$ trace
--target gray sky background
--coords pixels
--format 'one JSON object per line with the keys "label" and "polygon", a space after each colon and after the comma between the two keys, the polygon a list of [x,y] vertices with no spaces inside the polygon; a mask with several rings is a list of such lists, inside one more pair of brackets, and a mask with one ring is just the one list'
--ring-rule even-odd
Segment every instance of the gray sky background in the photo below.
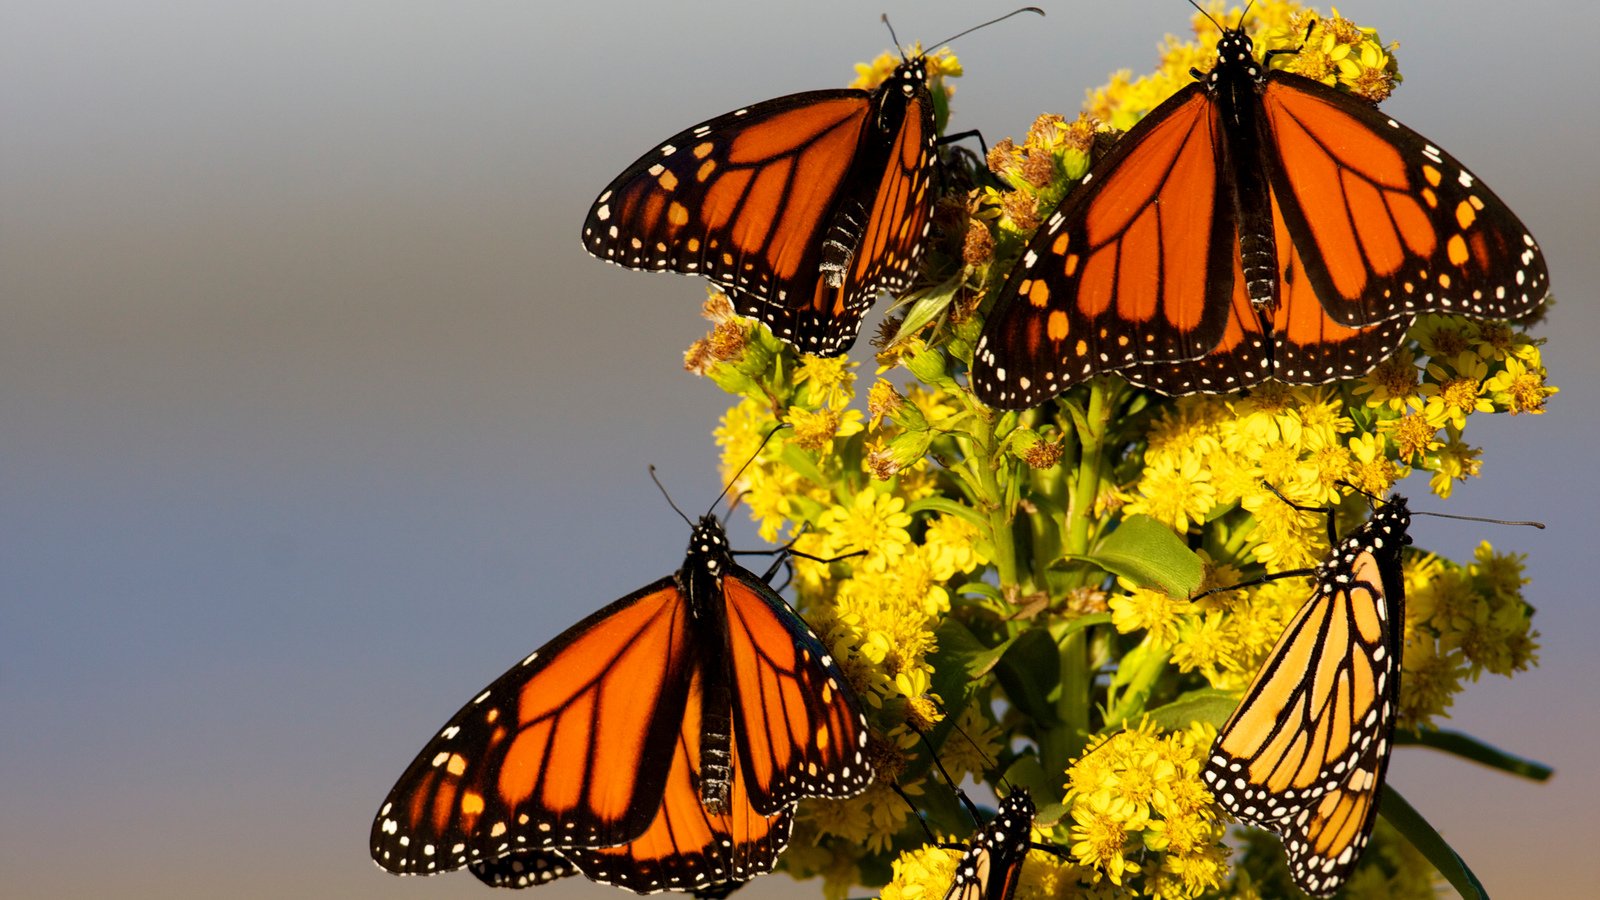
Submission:
{"label": "gray sky background", "polygon": [[[478,688],[577,618],[677,566],[688,532],[647,480],[651,462],[685,508],[703,508],[718,489],[710,431],[726,395],[679,369],[682,349],[703,331],[698,280],[626,272],[588,258],[577,235],[594,193],[635,157],[680,128],[762,98],[847,83],[852,66],[890,47],[877,15],[887,10],[904,40],[941,38],[1011,8],[991,2],[304,2],[0,2],[0,642],[0,893],[9,898],[415,898],[487,896],[467,874],[401,880],[374,869],[364,847],[370,816],[421,742]],[[1600,253],[1595,3],[1365,3],[1339,7],[1399,47],[1404,86],[1384,108],[1464,161],[1521,215],[1546,250],[1559,303],[1545,331],[1556,396],[1546,416],[1474,422],[1468,437],[1486,445],[1485,479],[1417,508],[1550,522],[1546,533],[1419,519],[1417,543],[1462,560],[1481,538],[1528,553],[1544,665],[1511,681],[1488,676],[1465,695],[1447,724],[1559,769],[1551,784],[1531,785],[1416,748],[1397,751],[1389,778],[1461,851],[1496,898],[1579,896],[1594,889],[1588,863],[1600,830],[1599,606],[1593,597],[1600,482],[1593,461],[1600,430]],[[1046,20],[1016,20],[961,39],[955,126],[1020,137],[1041,110],[1071,114],[1114,69],[1150,70],[1163,34],[1184,32],[1190,9],[1178,0],[1050,4]],[[626,896],[574,879],[538,890],[546,900]],[[772,877],[759,890],[815,897]]]}

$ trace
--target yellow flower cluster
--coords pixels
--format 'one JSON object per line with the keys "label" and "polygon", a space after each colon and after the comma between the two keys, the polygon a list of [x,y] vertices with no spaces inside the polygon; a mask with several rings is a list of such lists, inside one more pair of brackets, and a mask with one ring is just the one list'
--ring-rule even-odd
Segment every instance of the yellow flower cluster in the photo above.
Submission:
{"label": "yellow flower cluster", "polygon": [[[795,588],[798,608],[825,641],[873,719],[880,717],[878,731],[903,750],[917,741],[898,716],[907,702],[920,701],[931,691],[935,626],[950,610],[949,582],[988,564],[976,526],[966,518],[946,513],[912,513],[913,505],[933,494],[934,486],[921,455],[885,480],[865,479],[859,467],[865,421],[860,411],[847,408],[854,396],[854,362],[804,356],[779,391],[771,384],[751,389],[724,416],[716,433],[727,477],[745,467],[736,489],[767,540],[795,535]],[[884,785],[847,801],[810,803],[801,818],[819,839],[832,836],[846,843],[882,850],[903,826],[909,809]],[[940,392],[914,387],[904,394],[875,387],[875,403],[895,406],[873,414],[920,421],[924,431],[955,413]],[[795,428],[770,440],[758,457],[755,451],[778,424],[775,409]],[[733,384],[732,360],[714,366],[711,375]],[[981,771],[988,763],[957,756],[962,771]],[[823,864],[796,859],[789,867],[826,873]],[[897,423],[879,420],[880,435],[901,430]],[[981,721],[968,722],[982,735]]]}
{"label": "yellow flower cluster", "polygon": [[[1378,417],[1396,442],[1401,460],[1413,461],[1434,473],[1429,486],[1440,497],[1448,497],[1455,482],[1480,474],[1480,450],[1461,441],[1467,417],[1476,412],[1543,413],[1546,399],[1560,389],[1547,384],[1540,349],[1543,339],[1531,339],[1524,331],[1504,323],[1478,322],[1460,317],[1431,314],[1419,317],[1407,338],[1428,361],[1417,370],[1412,353],[1394,357],[1361,381],[1354,393],[1370,393],[1369,405],[1383,408]],[[1407,414],[1397,414],[1402,405]]]}
{"label": "yellow flower cluster", "polygon": [[1189,900],[1217,887],[1228,872],[1226,847],[1220,843],[1226,827],[1199,775],[1216,729],[1203,725],[1165,734],[1146,721],[1092,743],[1068,771],[1066,803],[1071,813],[1056,827],[1057,834],[1065,837],[1078,864],[1093,871],[1094,882],[1104,878],[1119,886],[1129,879],[1128,891],[1143,896]]}
{"label": "yellow flower cluster", "polygon": [[1324,522],[1317,516],[1296,511],[1266,489],[1267,484],[1300,505],[1320,506],[1340,500],[1342,480],[1381,496],[1403,472],[1398,466],[1377,464],[1372,443],[1349,435],[1357,429],[1336,388],[1298,387],[1269,381],[1245,397],[1230,395],[1197,395],[1181,398],[1168,407],[1149,432],[1144,470],[1137,483],[1134,499],[1123,508],[1124,515],[1144,513],[1183,533],[1239,505],[1254,518],[1253,529],[1238,547],[1273,572],[1313,565],[1326,547]]}
{"label": "yellow flower cluster", "polygon": [[1054,208],[1064,196],[1066,187],[1081,178],[1088,170],[1095,137],[1094,123],[1084,114],[1071,122],[1058,115],[1045,113],[1036,118],[1020,148],[1009,137],[1001,140],[989,151],[988,164],[990,170],[1004,179],[1012,188],[1006,192],[989,186],[981,192],[974,218],[982,223],[994,223],[1003,233],[1025,237],[1039,226],[1043,214]]}
{"label": "yellow flower cluster", "polygon": [[1486,541],[1477,548],[1473,563],[1464,566],[1430,555],[1406,561],[1407,628],[1398,724],[1407,728],[1433,727],[1432,717],[1445,715],[1464,679],[1476,680],[1483,671],[1508,676],[1537,664],[1538,632],[1531,629],[1533,609],[1522,597],[1521,588],[1525,583],[1523,555],[1496,553]]}

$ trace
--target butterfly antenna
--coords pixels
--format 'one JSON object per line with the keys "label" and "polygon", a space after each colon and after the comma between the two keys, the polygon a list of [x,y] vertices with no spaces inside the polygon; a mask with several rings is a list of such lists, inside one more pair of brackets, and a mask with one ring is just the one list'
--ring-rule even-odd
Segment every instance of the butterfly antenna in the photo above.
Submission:
{"label": "butterfly antenna", "polygon": [[[938,753],[925,733],[908,720],[903,724],[919,736],[928,750],[933,763],[944,776],[951,789],[966,808],[974,821],[976,827],[981,828],[984,822],[976,806],[954,780],[943,765]],[[962,731],[953,721],[952,726],[958,731]]]}
{"label": "butterfly antenna", "polygon": [[790,423],[780,423],[762,439],[761,443],[717,496],[711,505],[711,509],[715,509],[717,504],[721,501],[739,480],[745,471],[756,459],[767,444],[778,431],[792,427]]}
{"label": "butterfly antenna", "polygon": [[984,23],[969,28],[947,39],[930,44],[931,47],[940,47],[967,34],[1025,12],[1036,13],[1041,16],[1047,15],[1042,9],[1030,6],[1017,9],[1012,12]]}
{"label": "butterfly antenna", "polygon": [[881,14],[881,20],[886,26],[891,34],[891,38],[904,61],[906,59],[904,50],[901,46],[886,13]]}
{"label": "butterfly antenna", "polygon": [[1547,525],[1534,521],[1514,521],[1468,516],[1413,510],[1410,515],[1419,515],[1435,517],[1513,526],[1529,526],[1544,530]]}
{"label": "butterfly antenna", "polygon": [[[1417,515],[1503,525],[1535,527],[1542,530],[1546,528],[1545,524],[1534,521],[1514,521],[1489,518],[1440,513],[1427,511],[1411,510],[1411,515]],[[1381,499],[1347,481],[1339,480],[1338,484],[1354,492],[1362,495],[1375,503],[1382,503]]]}
{"label": "butterfly antenna", "polygon": [[916,805],[904,791],[896,784],[888,781],[888,786],[910,807],[913,812],[912,818],[916,819],[928,838],[930,844],[939,845],[938,839],[930,829],[926,821],[922,817],[921,812]]}
{"label": "butterfly antenna", "polygon": [[[1229,30],[1222,25],[1194,0],[1189,0],[1189,2],[1221,31],[1227,32]],[[1241,16],[1241,24],[1242,22],[1242,14]]]}
{"label": "butterfly antenna", "polygon": [[682,517],[692,528],[694,524],[675,504],[666,489],[657,476],[655,467],[652,463],[649,467],[650,476],[664,496],[672,509]]}

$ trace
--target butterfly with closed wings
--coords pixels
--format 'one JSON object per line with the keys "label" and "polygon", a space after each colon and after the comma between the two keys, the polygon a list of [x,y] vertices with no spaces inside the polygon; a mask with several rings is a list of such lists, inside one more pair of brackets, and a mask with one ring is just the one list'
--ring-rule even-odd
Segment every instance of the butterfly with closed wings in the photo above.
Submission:
{"label": "butterfly with closed wings", "polygon": [[1293,618],[1246,691],[1244,700],[1218,733],[1202,776],[1221,804],[1239,820],[1271,830],[1283,838],[1294,882],[1309,894],[1326,897],[1341,885],[1358,862],[1375,822],[1378,794],[1388,762],[1399,695],[1405,619],[1401,551],[1409,542],[1409,513],[1405,498],[1395,495],[1337,547],[1328,561],[1316,569],[1314,595]]}
{"label": "butterfly with closed wings", "polygon": [[1412,514],[1404,497],[1394,494],[1340,544],[1333,534],[1334,510],[1289,504],[1302,511],[1326,513],[1333,550],[1328,560],[1314,569],[1276,573],[1240,586],[1308,574],[1316,583],[1312,595],[1292,619],[1245,692],[1242,702],[1219,731],[1201,775],[1220,803],[1240,821],[1270,830],[1284,840],[1291,877],[1306,894],[1330,896],[1349,878],[1371,836],[1390,753],[1400,693],[1405,624],[1405,602],[1401,552],[1411,541],[1408,530]]}
{"label": "butterfly with closed wings", "polygon": [[1243,29],[1220,27],[1217,63],[1141,120],[1095,165],[1031,239],[990,313],[975,351],[970,380],[979,398],[996,409],[1030,408],[1099,373],[1115,371],[1135,385],[1174,395],[1238,390],[1271,378],[1294,384],[1319,384],[1362,375],[1397,350],[1416,314],[1435,311],[1491,319],[1516,319],[1534,310],[1548,295],[1548,272],[1536,242],[1510,209],[1456,159],[1369,103],[1306,77],[1270,68],[1273,61],[1296,50],[1272,50],[1259,62]]}
{"label": "butterfly with closed wings", "polygon": [[927,54],[913,53],[877,88],[826,90],[789,95],[742,108],[676,134],[629,166],[598,196],[583,225],[583,244],[593,256],[630,268],[704,276],[727,293],[738,313],[765,323],[773,334],[805,353],[831,357],[845,353],[855,342],[863,315],[882,291],[900,292],[913,284],[928,242],[935,194],[932,184],[938,142]]}
{"label": "butterfly with closed wings", "polygon": [[464,706],[426,745],[391,790],[371,828],[370,852],[380,867],[398,874],[430,874],[470,866],[483,881],[502,886],[528,886],[575,873],[642,893],[671,889],[716,897],[773,868],[788,842],[793,804],[802,797],[853,797],[874,778],[865,756],[869,729],[846,679],[816,635],[761,577],[736,564],[720,520],[708,513],[695,526],[681,569],[600,609],[522,660]]}

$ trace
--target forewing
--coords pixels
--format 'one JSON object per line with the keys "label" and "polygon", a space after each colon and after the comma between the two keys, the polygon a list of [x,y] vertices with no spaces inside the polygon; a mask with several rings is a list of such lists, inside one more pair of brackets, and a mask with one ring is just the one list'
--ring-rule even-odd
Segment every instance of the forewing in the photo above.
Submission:
{"label": "forewing", "polygon": [[1035,234],[1003,289],[975,351],[972,381],[980,400],[997,408],[1028,408],[1095,374],[1135,366],[1199,359],[1214,351],[1229,325],[1235,250],[1227,244],[1236,232],[1231,204],[1217,202],[1225,195],[1227,173],[1218,167],[1218,142],[1223,138],[1215,104],[1198,84],[1180,91],[1126,134]]}
{"label": "forewing", "polygon": [[869,93],[857,90],[828,90],[789,95],[741,109],[683,131],[637,160],[600,194],[584,223],[584,245],[594,256],[632,268],[703,275],[728,292],[740,314],[780,323],[811,304],[817,292],[821,236],[853,162],[871,106]]}
{"label": "forewing", "polygon": [[[858,334],[861,316],[881,292],[900,292],[912,286],[927,244],[934,198],[931,183],[935,137],[931,101],[925,90],[908,99],[903,116],[891,136],[887,159],[880,173],[872,170],[852,174],[851,184],[870,188],[861,199],[868,216],[860,241],[843,282],[836,287],[819,278],[811,305],[795,315],[796,345],[807,352],[830,356],[848,351]],[[857,159],[856,166],[869,166],[875,160]]]}
{"label": "forewing", "polygon": [[762,579],[736,565],[723,577],[734,683],[733,698],[734,735],[752,807],[769,816],[804,797],[846,798],[860,793],[871,783],[873,774],[865,755],[868,738],[868,725],[841,671],[813,632]]}
{"label": "forewing", "polygon": [[460,710],[425,747],[394,786],[373,824],[370,843],[373,859],[383,868],[403,875],[446,871],[522,847],[550,848],[615,845],[634,839],[648,828],[659,807],[689,691],[693,654],[686,603],[670,577],[621,599],[584,620],[511,669]]}
{"label": "forewing", "polygon": [[1549,289],[1546,263],[1530,233],[1502,201],[1453,157],[1372,106],[1312,80],[1284,72],[1272,72],[1259,92],[1273,149],[1269,156],[1270,177],[1306,272],[1327,314],[1340,325],[1361,326],[1434,311],[1493,319],[1519,318],[1546,299]]}

